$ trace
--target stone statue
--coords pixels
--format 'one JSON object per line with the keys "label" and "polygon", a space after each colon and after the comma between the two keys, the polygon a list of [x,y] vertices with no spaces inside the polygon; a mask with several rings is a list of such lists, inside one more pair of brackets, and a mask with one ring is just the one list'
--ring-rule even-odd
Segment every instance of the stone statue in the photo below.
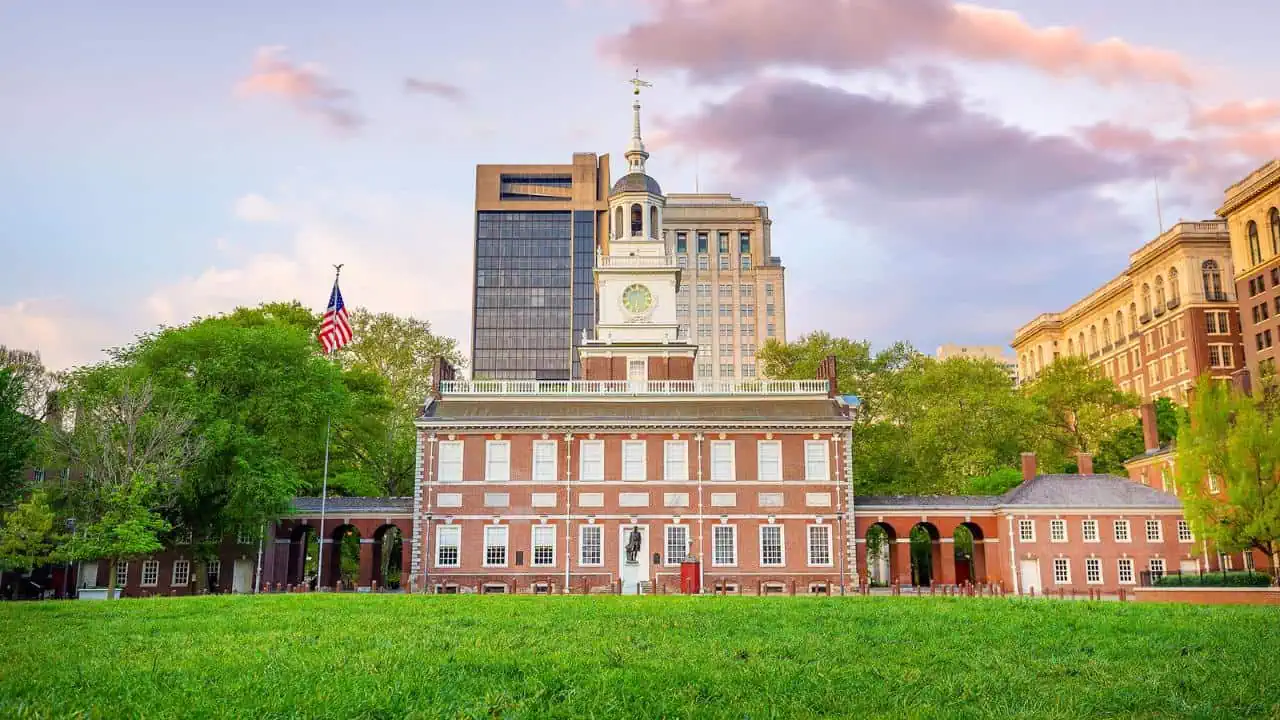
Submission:
{"label": "stone statue", "polygon": [[627,564],[638,564],[637,557],[641,547],[642,539],[640,531],[638,527],[633,527],[625,547]]}

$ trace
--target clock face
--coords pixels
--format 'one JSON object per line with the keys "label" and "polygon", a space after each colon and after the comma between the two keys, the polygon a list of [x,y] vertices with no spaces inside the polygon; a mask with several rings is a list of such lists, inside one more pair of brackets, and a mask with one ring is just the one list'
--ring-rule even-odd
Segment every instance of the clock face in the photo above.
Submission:
{"label": "clock face", "polygon": [[646,312],[653,306],[653,298],[651,292],[646,286],[639,284],[634,284],[629,286],[623,291],[622,298],[622,305],[628,312],[638,315]]}

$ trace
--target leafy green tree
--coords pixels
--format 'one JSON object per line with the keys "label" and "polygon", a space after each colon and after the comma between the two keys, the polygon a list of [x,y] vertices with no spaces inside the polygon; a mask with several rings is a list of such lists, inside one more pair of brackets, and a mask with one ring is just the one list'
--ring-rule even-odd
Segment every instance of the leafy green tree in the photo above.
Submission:
{"label": "leafy green tree", "polygon": [[64,536],[57,530],[57,517],[44,490],[36,490],[13,510],[4,515],[0,525],[0,570],[30,572],[33,568],[47,563]]}
{"label": "leafy green tree", "polygon": [[1077,452],[1086,452],[1097,455],[1102,443],[1123,427],[1133,422],[1131,412],[1137,405],[1137,396],[1121,391],[1097,366],[1091,366],[1082,357],[1064,357],[1056,360],[1042,371],[1026,388],[1027,395],[1036,411],[1032,425],[1037,431],[1036,448],[1041,466],[1049,471],[1062,471],[1073,461]]}
{"label": "leafy green tree", "polygon": [[861,401],[860,414],[868,423],[879,417],[882,402],[893,392],[897,373],[920,354],[907,343],[900,342],[874,354],[869,341],[856,341],[845,338],[832,337],[828,332],[815,331],[789,344],[772,338],[764,344],[757,355],[764,376],[776,379],[814,379],[819,365],[829,354],[837,358],[838,389],[840,393],[857,395]]}
{"label": "leafy green tree", "polygon": [[966,494],[977,495],[1001,495],[1014,488],[1022,482],[1021,470],[1004,466],[988,474],[970,478],[966,490]]}
{"label": "leafy green tree", "polygon": [[0,368],[9,369],[21,384],[22,392],[18,407],[19,411],[31,418],[38,420],[45,419],[48,398],[58,385],[59,375],[50,372],[44,367],[39,353],[6,347],[0,344]]}
{"label": "leafy green tree", "polygon": [[[401,495],[412,494],[417,435],[412,421],[430,389],[434,360],[442,357],[458,367],[464,362],[454,339],[433,334],[427,321],[385,313],[375,313],[357,307],[351,315],[353,341],[334,354],[348,371],[349,383],[365,388],[360,408],[352,415],[360,420],[344,424],[337,433],[340,450],[359,471],[359,475],[376,479],[373,484],[374,494]],[[382,378],[386,385],[384,394],[389,402],[382,402],[370,381],[372,377]]]}
{"label": "leafy green tree", "polygon": [[[1123,425],[1110,436],[1101,440],[1094,458],[1094,467],[1096,472],[1101,473],[1123,474],[1125,461],[1143,453],[1146,449],[1142,425],[1139,419],[1135,418]],[[1169,399],[1161,397],[1155,401],[1159,444],[1163,446],[1175,440],[1180,422],[1186,415],[1186,410]]]}
{"label": "leafy green tree", "polygon": [[[1197,385],[1186,421],[1179,427],[1176,482],[1192,532],[1211,542],[1223,553],[1257,549],[1270,558],[1272,568],[1280,568],[1280,386],[1272,372],[1263,372],[1252,397],[1237,392],[1228,385],[1203,377]],[[1220,486],[1218,493],[1211,492],[1206,478],[1212,476]]]}
{"label": "leafy green tree", "polygon": [[171,528],[158,512],[151,509],[158,487],[157,481],[139,476],[129,482],[109,487],[98,500],[102,510],[92,521],[77,526],[71,536],[54,555],[57,559],[69,562],[105,559],[108,563],[108,598],[114,596],[116,569],[119,562],[150,555],[164,549],[159,536]]}
{"label": "leafy green tree", "polygon": [[0,508],[6,507],[20,496],[23,486],[23,473],[36,449],[37,427],[36,421],[21,411],[25,390],[23,380],[12,368],[0,367]]}

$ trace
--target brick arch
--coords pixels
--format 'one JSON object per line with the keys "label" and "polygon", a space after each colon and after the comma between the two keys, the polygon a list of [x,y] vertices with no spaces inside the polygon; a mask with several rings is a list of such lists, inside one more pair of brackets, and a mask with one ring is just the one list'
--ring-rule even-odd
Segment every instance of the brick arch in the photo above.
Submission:
{"label": "brick arch", "polygon": [[[912,585],[928,586],[947,583],[945,567],[943,563],[942,544],[942,534],[937,525],[927,520],[923,519],[913,524],[907,535],[908,560]],[[915,553],[912,539],[918,529],[923,530],[929,538],[928,563],[924,562],[923,553]]]}
{"label": "brick arch", "polygon": [[[410,534],[400,523],[387,522],[374,529],[371,534],[372,543],[370,544],[368,570],[364,571],[366,564],[362,562],[361,586],[370,585],[376,582],[378,588],[401,589],[407,585],[410,567],[407,561],[411,540]],[[399,571],[399,579],[392,588],[384,574],[383,566],[388,565],[387,558],[391,567],[396,567]],[[395,544],[395,533],[398,533],[398,553]],[[388,557],[389,552],[395,554]]]}

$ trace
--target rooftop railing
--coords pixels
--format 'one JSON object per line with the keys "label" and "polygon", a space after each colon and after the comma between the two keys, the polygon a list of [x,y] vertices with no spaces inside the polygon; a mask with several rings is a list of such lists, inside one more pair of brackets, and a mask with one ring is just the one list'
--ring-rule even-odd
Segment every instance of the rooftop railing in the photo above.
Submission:
{"label": "rooftop railing", "polygon": [[677,266],[673,255],[648,256],[607,256],[598,254],[596,260],[596,268],[664,268]]}
{"label": "rooftop railing", "polygon": [[616,395],[670,396],[675,395],[801,395],[827,394],[829,386],[827,380],[764,380],[742,381],[692,380],[660,380],[638,381],[616,380],[603,381],[583,380],[562,381],[548,380],[454,380],[441,382],[441,393],[445,395],[519,395],[523,396]]}

